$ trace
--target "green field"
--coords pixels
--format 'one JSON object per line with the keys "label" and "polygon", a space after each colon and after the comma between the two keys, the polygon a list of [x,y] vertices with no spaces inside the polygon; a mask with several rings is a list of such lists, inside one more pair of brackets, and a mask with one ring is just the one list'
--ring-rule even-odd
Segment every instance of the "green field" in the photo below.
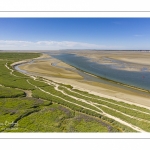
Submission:
{"label": "green field", "polygon": [[[18,61],[28,59],[32,59],[41,55],[42,54],[36,53],[0,53],[0,120],[0,131],[3,132],[134,132],[145,131],[150,132],[150,110],[145,108],[110,99],[108,99],[91,94],[87,92],[78,90],[69,85],[65,85],[61,84],[38,77],[37,76],[35,80],[32,78],[16,71],[11,67],[11,64]],[[27,96],[29,91],[32,95],[32,97]]]}

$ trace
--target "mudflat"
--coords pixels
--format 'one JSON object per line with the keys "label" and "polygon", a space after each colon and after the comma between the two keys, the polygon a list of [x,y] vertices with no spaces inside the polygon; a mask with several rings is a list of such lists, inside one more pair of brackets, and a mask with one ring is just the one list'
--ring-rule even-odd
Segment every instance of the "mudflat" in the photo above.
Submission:
{"label": "mudflat", "polygon": [[146,68],[149,72],[150,70],[150,60],[149,62],[150,55],[150,51],[98,51],[94,50],[92,51],[88,50],[86,51],[82,50],[84,51],[73,51],[72,53],[78,56],[82,56],[87,58],[91,60],[89,61],[96,62],[102,64],[109,64],[114,65],[117,69],[131,71],[139,71],[143,68]]}
{"label": "mudflat", "polygon": [[[60,83],[71,85],[75,88],[81,90],[87,91],[96,95],[120,101],[124,101],[126,102],[135,104],[150,108],[150,94],[147,92],[143,92],[139,90],[131,90],[131,88],[126,88],[126,89],[114,85],[108,84],[100,83],[89,81],[84,80],[77,72],[75,68],[72,67],[65,63],[51,57],[49,57],[50,59],[43,60],[37,59],[34,63],[21,65],[19,69],[25,70],[29,73],[34,73],[40,76],[54,81]],[[149,64],[148,57],[150,57],[150,53],[146,52],[128,52],[124,51],[120,52],[116,51],[109,52],[105,51],[72,51],[71,53],[82,56],[87,57],[91,59],[91,61],[96,61],[98,60],[105,63],[104,58],[108,58],[126,62],[132,62],[136,67],[137,63],[135,62],[139,61],[138,66],[143,64],[149,67]],[[48,54],[42,57],[48,58]],[[141,63],[142,62],[140,61],[144,59],[145,60]]]}
{"label": "mudflat", "polygon": [[50,57],[46,56],[48,55],[44,55],[42,58],[44,58],[44,57],[45,56],[45,58],[46,58],[50,58],[45,60],[40,58],[35,61],[33,62],[35,63],[21,65],[19,68],[28,72],[37,73],[44,75],[55,77],[67,78],[76,79],[84,79],[75,71],[73,71],[73,67],[70,66],[54,58]]}

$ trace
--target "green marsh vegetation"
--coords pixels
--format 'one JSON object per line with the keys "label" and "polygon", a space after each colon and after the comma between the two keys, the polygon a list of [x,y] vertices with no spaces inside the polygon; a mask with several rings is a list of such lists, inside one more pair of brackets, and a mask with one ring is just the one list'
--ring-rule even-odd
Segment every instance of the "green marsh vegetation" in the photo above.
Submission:
{"label": "green marsh vegetation", "polygon": [[30,131],[37,132],[81,132],[115,132],[119,131],[117,130],[110,125],[90,116],[85,114],[79,113],[61,105],[55,104],[53,104],[48,107],[42,107],[44,108],[40,111],[34,113],[22,119],[21,120],[19,123],[20,127],[18,131],[17,129],[17,132],[26,132]]}
{"label": "green marsh vegetation", "polygon": [[[108,99],[91,94],[87,92],[78,90],[69,85],[60,84],[50,81],[47,84],[44,79],[39,77],[34,80],[30,77],[16,71],[12,70],[11,64],[15,62],[27,59],[32,59],[41,55],[37,53],[0,53],[0,119],[0,131],[3,132],[135,132],[137,131],[113,119],[107,117],[102,113],[104,112],[123,120],[144,130],[149,132],[150,127],[149,123],[150,119],[150,110],[145,108],[110,99]],[[27,97],[25,92],[30,90],[33,97]],[[54,87],[57,85],[58,86],[58,90]],[[10,69],[5,66],[6,64]]]}
{"label": "green marsh vegetation", "polygon": [[26,94],[22,91],[17,89],[4,87],[0,86],[0,98],[9,98],[20,97],[24,97],[25,95]]}
{"label": "green marsh vegetation", "polygon": [[95,104],[105,112],[109,114],[117,117],[121,119],[138,127],[139,127],[144,130],[149,132],[150,130],[150,125],[149,127],[150,119],[150,110],[145,108],[130,104],[125,103],[123,102],[117,101],[110,99],[104,98],[91,94],[90,94],[87,92],[77,90],[72,88],[68,89],[67,90],[68,86],[60,84],[62,85],[58,87],[60,89],[67,93],[71,95],[73,95],[79,98],[85,99],[88,101],[94,102]]}
{"label": "green marsh vegetation", "polygon": [[[119,130],[106,123],[94,121],[93,122],[82,119],[82,124],[79,126],[83,126],[82,128],[76,127],[79,122],[76,122],[76,117],[81,115],[80,111],[83,110],[84,113],[83,108],[76,106],[76,107],[70,103],[65,102],[60,99],[55,97],[51,97],[35,87],[36,86],[42,88],[46,88],[46,90],[52,90],[50,86],[43,82],[35,80],[29,77],[14,70],[12,73],[11,69],[13,69],[11,66],[12,63],[26,59],[33,59],[34,57],[38,57],[42,54],[30,53],[0,53],[0,112],[0,131],[3,132],[45,132],[49,131],[50,132],[83,132],[88,132],[88,128],[84,128],[85,124],[89,124],[92,132],[103,132],[114,131],[118,132]],[[33,98],[26,97],[24,90],[31,90],[33,94]],[[68,120],[72,120],[72,124],[68,124]],[[53,94],[58,94],[53,88]],[[64,95],[60,95],[65,98],[67,98]],[[94,129],[96,125],[99,128]],[[8,65],[9,69],[4,65]],[[76,112],[79,112],[77,116]],[[36,118],[36,121],[33,119]],[[47,89],[47,85],[49,88]]]}
{"label": "green marsh vegetation", "polygon": [[95,97],[93,94],[93,98],[91,94],[86,93],[82,94],[84,93],[78,91],[78,93],[74,92],[77,90],[71,90],[73,91],[68,90],[65,88],[61,86],[58,88],[60,89],[71,95],[75,96],[79,98],[85,99],[86,97],[86,100],[91,101],[98,104],[97,105],[97,106],[104,105],[108,106],[109,107],[122,112],[123,113],[136,117],[143,119],[146,119],[150,121],[150,110],[141,108],[142,107],[138,107],[133,105],[129,105],[127,104],[126,106],[126,103],[120,102],[115,101],[111,100],[104,98],[106,99],[99,97]]}

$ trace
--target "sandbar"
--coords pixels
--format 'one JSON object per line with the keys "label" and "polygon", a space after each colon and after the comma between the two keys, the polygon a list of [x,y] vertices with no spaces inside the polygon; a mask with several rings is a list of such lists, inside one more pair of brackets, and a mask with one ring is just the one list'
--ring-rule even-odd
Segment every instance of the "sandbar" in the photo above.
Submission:
{"label": "sandbar", "polygon": [[[133,91],[129,89],[126,89],[111,85],[112,84],[107,84],[84,80],[82,76],[81,76],[77,73],[76,69],[69,65],[59,60],[49,56],[50,55],[43,55],[42,58],[51,58],[49,59],[42,60],[40,59],[35,59],[37,60],[33,62],[35,63],[27,64],[20,65],[19,68],[28,72],[28,74],[34,74],[46,78],[55,82],[61,83],[69,85],[72,85],[74,88],[92,93],[99,96],[107,98],[112,99],[119,101],[123,101],[132,104],[134,104],[145,107],[150,109],[150,94],[145,92],[140,92],[135,90]],[[54,66],[51,64],[55,63],[56,65]]]}

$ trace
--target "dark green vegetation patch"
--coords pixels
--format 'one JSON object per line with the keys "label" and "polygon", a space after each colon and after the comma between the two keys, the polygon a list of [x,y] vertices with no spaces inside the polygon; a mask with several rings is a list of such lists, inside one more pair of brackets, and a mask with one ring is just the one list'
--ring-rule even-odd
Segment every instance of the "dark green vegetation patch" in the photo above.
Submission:
{"label": "dark green vegetation patch", "polygon": [[8,88],[0,86],[0,98],[10,98],[17,97],[21,97],[25,96],[25,92],[22,91],[17,89],[12,88]]}

